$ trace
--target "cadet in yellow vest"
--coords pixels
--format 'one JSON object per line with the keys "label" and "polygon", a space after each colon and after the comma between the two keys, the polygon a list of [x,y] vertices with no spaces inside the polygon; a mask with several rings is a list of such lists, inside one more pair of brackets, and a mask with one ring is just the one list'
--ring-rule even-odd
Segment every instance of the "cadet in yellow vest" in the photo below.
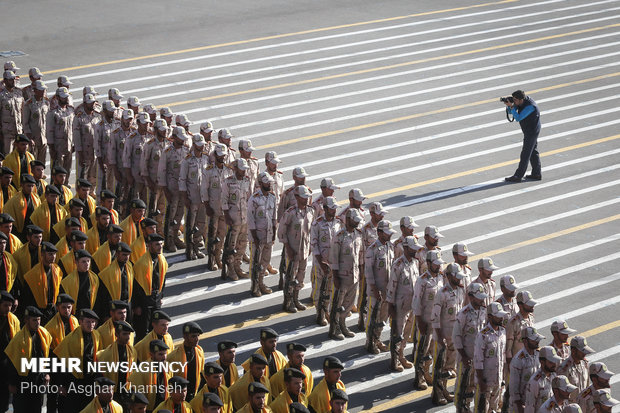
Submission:
{"label": "cadet in yellow vest", "polygon": [[41,201],[34,191],[35,185],[35,181],[32,175],[24,174],[21,178],[21,190],[11,197],[4,207],[4,212],[12,216],[15,220],[14,231],[18,237],[23,242],[25,242],[25,227],[31,224],[31,216],[35,209],[40,205]]}
{"label": "cadet in yellow vest", "polygon": [[55,348],[54,352],[60,359],[77,358],[80,360],[79,368],[81,372],[66,373],[60,377],[61,387],[59,394],[64,400],[59,400],[63,405],[62,413],[78,413],[88,405],[91,400],[87,393],[78,391],[81,388],[88,388],[92,386],[95,378],[95,373],[88,370],[88,364],[93,362],[96,358],[97,353],[101,349],[101,339],[99,334],[95,329],[97,323],[99,319],[96,313],[89,309],[83,307],[78,314],[78,318],[80,326],[74,330]]}
{"label": "cadet in yellow vest", "polygon": [[76,317],[72,315],[73,311],[74,299],[66,293],[62,293],[57,296],[56,307],[56,315],[44,326],[52,336],[52,341],[50,346],[50,350],[53,351],[64,339],[66,335],[70,334],[73,330],[79,326],[79,323]]}
{"label": "cadet in yellow vest", "polygon": [[284,373],[286,368],[294,368],[303,372],[305,376],[303,382],[302,392],[307,396],[311,394],[313,389],[314,384],[311,370],[304,364],[305,358],[306,347],[299,343],[290,343],[286,345],[287,353],[288,363],[274,375],[270,378],[270,387],[273,395],[278,395],[285,389],[285,378]]}
{"label": "cadet in yellow vest", "polygon": [[128,398],[129,413],[145,413],[148,405],[149,401],[145,395],[140,392],[132,392]]}
{"label": "cadet in yellow vest", "polygon": [[[57,259],[57,263],[71,250],[70,235],[72,231],[80,231],[81,226],[79,220],[73,217],[69,217],[64,219],[64,230],[66,235],[56,242],[55,246],[56,246],[58,250]],[[84,246],[76,249],[85,249],[85,242],[87,238],[84,233]],[[53,230],[52,235],[56,233]],[[50,242],[54,242],[50,240]]]}
{"label": "cadet in yellow vest", "polygon": [[247,399],[247,403],[241,408],[237,409],[237,413],[272,413],[271,409],[267,406],[269,397],[269,388],[259,382],[252,382],[247,387],[246,395]]}
{"label": "cadet in yellow vest", "polygon": [[193,407],[195,413],[225,413],[233,411],[231,410],[227,410],[225,405],[218,395],[211,393],[204,393],[200,402],[201,402],[197,407]]}
{"label": "cadet in yellow vest", "polygon": [[[162,402],[168,397],[168,381],[172,376],[172,372],[167,372],[163,371],[157,372],[141,372],[137,371],[132,373],[129,377],[129,389],[132,391],[143,389],[144,394],[148,400],[147,412],[151,412]],[[166,362],[168,351],[171,349],[161,339],[155,339],[148,342],[149,354],[147,361],[162,362]]]}
{"label": "cadet in yellow vest", "polygon": [[[111,223],[118,225],[121,221],[118,213],[115,209],[115,202],[117,197],[111,190],[104,189],[100,194],[100,205],[108,209],[111,213]],[[96,214],[93,212],[88,218],[92,225],[96,225]]]}
{"label": "cadet in yellow vest", "polygon": [[[15,302],[13,295],[6,291],[0,291],[0,367],[3,371],[7,371],[8,367],[7,363],[10,363],[5,352],[7,346],[11,340],[20,330],[20,320],[10,311]],[[8,410],[9,396],[7,376],[3,373],[0,377],[0,411],[5,412]]]}
{"label": "cadet in yellow vest", "polygon": [[187,400],[193,399],[200,386],[201,378],[201,371],[204,365],[204,351],[198,343],[201,335],[203,332],[199,325],[194,322],[188,322],[183,325],[183,343],[175,348],[168,356],[168,361],[187,363],[184,371],[176,372],[174,376],[180,376],[184,378],[188,381],[187,394]]}
{"label": "cadet in yellow vest", "polygon": [[54,263],[57,251],[56,247],[48,242],[41,243],[41,257],[40,262],[24,275],[24,282],[22,292],[22,307],[30,305],[35,306],[43,313],[42,322],[47,323],[55,314],[56,310],[55,305],[57,296],[60,292],[60,285],[62,278],[61,270]]}
{"label": "cadet in yellow vest", "polygon": [[[127,244],[120,242],[116,247],[116,251],[113,261],[99,273],[99,295],[98,299],[102,304],[110,302],[112,300],[121,300],[125,302],[130,302],[132,298],[134,275],[133,265],[129,261],[131,250]],[[128,307],[127,316],[128,321],[131,322],[132,318]],[[108,308],[102,307],[104,311]]]}
{"label": "cadet in yellow vest", "polygon": [[238,347],[237,343],[227,340],[219,342],[217,346],[219,355],[217,362],[222,368],[224,370],[223,374],[224,384],[229,388],[238,380],[239,376],[237,367],[235,363],[236,349]]}
{"label": "cadet in yellow vest", "polygon": [[69,213],[58,203],[58,199],[60,192],[56,187],[50,186],[45,189],[45,195],[44,199],[38,207],[34,211],[31,217],[32,223],[42,228],[43,230],[43,240],[55,243],[59,240],[57,239],[51,239],[51,230],[58,222],[62,222]]}
{"label": "cadet in yellow vest", "polygon": [[94,254],[100,246],[104,244],[107,240],[107,235],[110,225],[111,213],[106,207],[96,207],[95,211],[97,218],[97,224],[93,226],[85,233],[88,237],[86,249],[89,253]]}
{"label": "cadet in yellow vest", "polygon": [[[126,321],[120,320],[114,323],[115,331],[115,341],[97,353],[97,360],[101,362],[116,363],[127,363],[130,365],[137,361],[136,353],[131,343],[134,330]],[[120,404],[123,397],[121,392],[128,380],[128,372],[119,371],[117,372],[112,371],[103,373],[115,386],[115,398]]]}
{"label": "cadet in yellow vest", "polygon": [[[89,194],[93,185],[87,180],[83,178],[77,179],[76,191],[75,196],[72,198],[81,200],[84,204],[83,217],[86,219],[88,227],[90,228],[94,225],[88,219],[91,215],[96,209],[96,202],[94,198]],[[69,207],[65,206],[66,210]]]}
{"label": "cadet in yellow vest", "polygon": [[[230,387],[230,395],[233,405],[233,410],[240,410],[248,401],[248,386],[254,382],[261,382],[269,392],[270,389],[269,382],[266,372],[268,362],[262,354],[255,353],[251,355],[249,362],[249,367],[245,371],[243,376]],[[269,400],[267,400],[268,405]]]}
{"label": "cadet in yellow vest", "polygon": [[30,162],[36,158],[27,150],[28,146],[31,142],[25,134],[18,134],[14,142],[14,150],[6,156],[3,162],[3,165],[13,170],[17,175],[17,179],[15,179],[14,183],[17,189],[20,190],[20,177],[25,174],[31,174]]}
{"label": "cadet in yellow vest", "polygon": [[[68,201],[68,210],[69,214],[67,218],[71,217],[76,219],[79,225],[78,229],[85,233],[88,231],[88,225],[86,219],[82,215],[84,208],[84,203],[80,200],[75,198]],[[64,225],[60,222],[54,225],[51,230],[50,239],[57,237],[61,239],[71,232],[67,230],[66,225],[66,219]]]}
{"label": "cadet in yellow vest", "polygon": [[345,391],[341,389],[336,389],[332,392],[332,396],[330,402],[330,409],[327,413],[348,413],[346,409],[347,404],[349,400],[349,398]]}
{"label": "cadet in yellow vest", "polygon": [[221,413],[232,413],[232,403],[228,388],[223,383],[223,375],[224,371],[221,366],[214,362],[209,362],[204,364],[204,369],[202,374],[204,385],[201,389],[190,402],[190,404],[194,412],[201,412],[201,406],[203,405],[206,395],[215,393],[220,401]]}
{"label": "cadet in yellow vest", "polygon": [[10,392],[13,393],[13,411],[18,412],[24,412],[33,413],[41,411],[43,395],[39,392],[33,391],[31,387],[48,383],[50,378],[49,374],[26,371],[22,370],[21,362],[24,358],[30,360],[34,358],[48,357],[52,338],[48,331],[41,324],[42,312],[34,306],[27,306],[24,311],[24,326],[11,340],[5,350],[7,356],[11,363],[7,363],[8,369],[3,372],[8,378]]}
{"label": "cadet in yellow vest", "polygon": [[120,404],[113,400],[115,385],[114,381],[106,377],[99,377],[94,381],[95,385],[94,387],[96,394],[95,398],[79,413],[122,413],[123,409]]}
{"label": "cadet in yellow vest", "polygon": [[0,169],[0,212],[4,211],[3,210],[4,206],[8,201],[17,191],[14,185],[12,185],[12,181],[14,176],[14,172],[9,168],[3,165]]}
{"label": "cadet in yellow vest", "polygon": [[147,361],[149,354],[149,343],[153,340],[161,340],[166,343],[169,354],[174,348],[173,340],[171,336],[168,332],[168,326],[171,320],[169,316],[164,311],[158,310],[153,313],[152,320],[152,329],[149,334],[145,336],[142,340],[135,345],[139,361]]}
{"label": "cadet in yellow vest", "polygon": [[113,224],[109,224],[106,236],[106,240],[93,254],[93,272],[98,273],[112,263],[112,261],[115,257],[118,245],[121,240],[124,230],[119,225]]}
{"label": "cadet in yellow vest", "polygon": [[136,199],[131,201],[129,205],[130,209],[129,215],[122,221],[120,225],[124,230],[122,241],[130,245],[141,235],[142,231],[140,223],[144,218],[146,208],[146,204],[141,199]]}
{"label": "cadet in yellow vest", "polygon": [[138,338],[143,337],[146,333],[154,311],[160,309],[163,296],[163,291],[165,287],[165,280],[168,267],[167,261],[162,253],[163,243],[163,237],[156,233],[148,236],[147,241],[147,251],[134,265],[134,283],[132,301],[132,308],[134,316],[133,323]]}
{"label": "cadet in yellow vest", "polygon": [[0,291],[7,291],[11,293],[19,298],[21,282],[17,281],[17,272],[18,266],[12,254],[6,250],[9,238],[5,233],[0,231]]}
{"label": "cadet in yellow vest", "polygon": [[346,390],[343,382],[340,380],[344,366],[337,357],[329,356],[324,359],[323,364],[324,377],[314,389],[308,398],[309,406],[311,410],[317,413],[322,413],[327,412],[330,408],[330,401],[334,390],[337,389]]}
{"label": "cadet in yellow vest", "polygon": [[302,371],[295,368],[282,368],[285,387],[273,401],[270,405],[270,407],[274,413],[288,413],[289,407],[292,403],[301,403],[305,408],[308,404],[307,398],[302,391],[306,376]]}
{"label": "cadet in yellow vest", "polygon": [[87,308],[93,310],[96,305],[97,293],[99,286],[99,280],[96,274],[90,270],[92,256],[88,251],[81,249],[74,252],[76,259],[76,269],[61,281],[61,291],[70,295],[76,302],[74,306],[74,313],[79,313],[80,309]]}
{"label": "cadet in yellow vest", "polygon": [[136,263],[146,252],[146,239],[148,235],[153,234],[157,232],[157,221],[151,218],[146,218],[139,222],[143,230],[140,235],[131,245],[131,249],[132,251],[130,259],[132,263]]}
{"label": "cadet in yellow vest", "polygon": [[67,277],[70,273],[74,271],[76,267],[75,251],[77,251],[85,248],[88,237],[81,230],[75,230],[68,233],[67,237],[69,237],[69,247],[67,252],[58,260],[58,253],[57,256],[57,262],[60,269],[63,275],[63,279]]}
{"label": "cadet in yellow vest", "polygon": [[180,376],[175,376],[169,379],[169,388],[170,395],[166,400],[158,405],[153,412],[154,413],[160,412],[161,413],[169,412],[178,413],[192,413],[192,409],[190,405],[186,400],[188,381]]}
{"label": "cadet in yellow vest", "polygon": [[46,188],[48,185],[44,178],[45,177],[44,172],[46,165],[41,161],[36,159],[30,162],[31,172],[36,182],[35,187],[35,191],[39,197],[43,197],[45,193]]}
{"label": "cadet in yellow vest", "polygon": [[0,213],[0,231],[4,233],[9,239],[6,250],[12,254],[20,247],[21,247],[22,243],[15,234],[12,233],[13,225],[15,221],[13,217],[6,213]]}
{"label": "cadet in yellow vest", "polygon": [[[122,321],[127,322],[127,313],[130,305],[125,301],[119,300],[114,300],[109,302],[109,318],[96,329],[100,333],[102,342],[102,348],[106,348],[117,339],[116,330],[116,323]],[[133,346],[134,342],[134,334],[131,334],[129,344]]]}
{"label": "cadet in yellow vest", "polygon": [[52,179],[50,185],[55,187],[59,190],[61,194],[58,201],[60,205],[65,206],[73,196],[70,188],[66,185],[66,181],[68,173],[66,169],[59,165],[54,165],[52,169]]}
{"label": "cadet in yellow vest", "polygon": [[[268,362],[266,373],[268,379],[272,377],[276,372],[283,368],[286,363],[286,359],[282,353],[276,349],[277,341],[279,336],[275,330],[268,328],[263,328],[260,332],[260,341],[261,347],[257,349],[255,353],[262,355]],[[249,359],[242,364],[243,370],[247,370],[249,366]]]}
{"label": "cadet in yellow vest", "polygon": [[43,230],[39,227],[35,225],[28,225],[26,228],[26,242],[12,255],[17,264],[17,276],[19,281],[23,283],[25,273],[26,273],[40,261],[40,247],[42,242]]}

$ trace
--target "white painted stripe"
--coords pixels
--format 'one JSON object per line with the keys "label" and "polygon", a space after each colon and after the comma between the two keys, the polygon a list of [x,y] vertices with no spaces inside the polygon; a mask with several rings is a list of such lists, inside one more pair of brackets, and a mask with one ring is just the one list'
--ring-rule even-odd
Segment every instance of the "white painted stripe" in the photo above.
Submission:
{"label": "white painted stripe", "polygon": [[[127,67],[88,73],[81,75],[71,76],[71,79],[79,79],[137,70],[174,64],[206,59],[211,59],[215,57],[238,54],[281,47],[345,37],[382,31],[414,26],[418,25],[477,16],[524,8],[528,8],[536,6],[546,6],[551,3],[564,2],[567,0],[552,0],[535,3],[481,11],[453,16],[443,16],[439,18],[431,19],[422,18],[422,20],[409,23],[365,29],[351,32],[339,33],[311,38],[284,42],[218,53],[209,53],[202,55],[164,61]],[[595,5],[607,3],[607,1],[600,1],[590,5]],[[609,2],[615,2],[615,0]]]}
{"label": "white painted stripe", "polygon": [[[564,289],[561,291],[542,297],[536,299],[539,305],[547,303],[558,300],[565,297],[608,284],[610,284],[616,281],[620,280],[620,272],[604,277],[604,278],[581,284],[575,287]],[[609,289],[614,289],[614,287],[610,285]],[[577,271],[573,271],[574,274]]]}
{"label": "white painted stripe", "polygon": [[607,307],[612,306],[620,302],[620,295],[604,300],[598,302],[558,316],[546,319],[535,324],[536,328],[539,329],[550,326],[555,320],[562,319],[566,320],[578,317],[587,314],[591,312],[598,311],[602,309]]}

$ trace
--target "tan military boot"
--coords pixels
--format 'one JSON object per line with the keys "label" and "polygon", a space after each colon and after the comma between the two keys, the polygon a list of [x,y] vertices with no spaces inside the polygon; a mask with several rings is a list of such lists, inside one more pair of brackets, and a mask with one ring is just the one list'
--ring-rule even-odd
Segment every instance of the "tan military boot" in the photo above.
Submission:
{"label": "tan military boot", "polygon": [[399,356],[399,360],[401,364],[405,369],[409,369],[413,367],[413,363],[409,362],[406,358],[404,354],[404,350],[405,346],[404,342],[401,341],[398,346],[399,347],[398,352]]}
{"label": "tan military boot", "polygon": [[320,307],[317,307],[317,310],[316,323],[321,326],[325,326],[328,324],[325,313]]}
{"label": "tan military boot", "polygon": [[340,319],[339,325],[340,327],[340,329],[345,337],[350,338],[355,336],[355,333],[354,333],[348,329],[348,328],[346,325],[345,319]]}
{"label": "tan military boot", "polygon": [[302,311],[306,310],[307,308],[306,306],[299,302],[299,294],[300,290],[296,289],[295,289],[293,293],[293,303],[297,310]]}
{"label": "tan military boot", "polygon": [[258,280],[258,287],[259,289],[262,294],[270,294],[272,293],[272,289],[271,289],[264,284],[264,275],[260,274]]}
{"label": "tan military boot", "polygon": [[396,350],[391,350],[390,370],[392,371],[401,372],[405,369],[403,367],[400,363],[398,358],[398,354]]}
{"label": "tan military boot", "polygon": [[241,269],[241,266],[239,262],[235,262],[233,265],[234,272],[235,272],[238,277],[238,278],[245,279],[249,278],[249,272],[246,272]]}
{"label": "tan military boot", "polygon": [[261,291],[260,290],[258,282],[256,282],[253,280],[252,279],[251,286],[251,295],[255,297],[261,297],[262,295]]}
{"label": "tan military boot", "polygon": [[421,369],[416,368],[416,372],[414,380],[414,387],[418,390],[425,390],[429,387],[428,386],[424,377],[424,371]]}

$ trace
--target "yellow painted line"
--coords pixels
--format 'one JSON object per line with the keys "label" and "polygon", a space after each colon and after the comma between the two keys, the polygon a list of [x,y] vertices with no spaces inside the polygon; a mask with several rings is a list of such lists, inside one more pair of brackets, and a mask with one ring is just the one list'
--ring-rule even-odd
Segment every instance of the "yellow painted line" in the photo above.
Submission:
{"label": "yellow painted line", "polygon": [[[435,178],[410,184],[388,189],[364,195],[369,199],[412,189],[423,186],[453,179],[499,168],[511,165],[518,161],[518,159],[511,160],[485,166]],[[548,156],[590,146],[618,139],[620,138],[620,134],[611,136],[577,144],[541,153],[540,157]],[[338,202],[341,205],[348,203],[348,200],[342,200]]]}
{"label": "yellow painted line", "polygon": [[502,0],[504,1],[490,2],[467,6],[418,13],[406,15],[340,25],[331,26],[301,31],[268,36],[236,41],[185,49],[128,58],[107,61],[52,70],[41,72],[44,74],[50,74],[88,68],[149,59],[206,50],[238,45],[308,34],[360,26],[387,22],[405,19],[409,18],[425,16],[485,7],[499,5],[514,2],[519,0]]}
{"label": "yellow painted line", "polygon": [[[413,393],[409,393],[380,404],[370,409],[361,412],[375,413],[402,406],[402,405],[416,401],[430,395],[432,391],[432,387],[423,391],[417,391]],[[587,338],[594,336],[613,329],[620,327],[620,320],[615,321],[578,334]],[[455,383],[455,379],[450,379],[448,382],[448,386],[453,386]]]}
{"label": "yellow painted line", "polygon": [[620,23],[613,24],[576,31],[520,41],[499,45],[445,55],[413,60],[396,64],[372,68],[332,75],[263,87],[193,99],[163,104],[161,105],[170,107],[208,101],[223,98],[237,96],[302,85],[363,74],[404,67],[446,59],[465,56],[480,53],[502,49],[510,47],[555,39],[575,35],[619,27]]}

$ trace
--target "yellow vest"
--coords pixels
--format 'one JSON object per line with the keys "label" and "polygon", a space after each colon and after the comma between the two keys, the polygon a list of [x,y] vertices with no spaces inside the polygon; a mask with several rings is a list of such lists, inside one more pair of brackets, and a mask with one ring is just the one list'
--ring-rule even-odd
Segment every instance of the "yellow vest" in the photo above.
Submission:
{"label": "yellow vest", "polygon": [[[30,332],[26,326],[22,329],[17,332],[6,347],[5,352],[20,376],[27,376],[29,372],[21,370],[21,359],[26,358],[24,359],[31,360],[32,343],[32,339]],[[37,333],[41,340],[41,344],[43,352],[43,357],[48,357],[49,353],[49,348],[52,338],[49,332],[43,327],[39,327]]]}
{"label": "yellow vest", "polygon": [[[73,298],[77,304],[78,300],[79,286],[79,277],[77,268],[66,277],[62,280],[61,285],[65,292]],[[93,309],[97,297],[97,293],[99,285],[99,280],[97,276],[94,272],[90,271],[88,272],[90,283],[90,291],[91,293],[89,309]],[[75,315],[76,307],[74,304],[72,311]]]}
{"label": "yellow vest", "polygon": [[[150,253],[145,253],[134,265],[134,278],[142,288],[148,297],[152,292],[152,273],[153,271]],[[163,254],[159,254],[159,261],[160,269],[159,267],[160,280],[159,291],[161,291],[163,287],[168,266],[167,262]]]}
{"label": "yellow vest", "polygon": [[[293,402],[290,396],[287,391],[282,391],[269,406],[273,413],[289,413],[289,406]],[[298,398],[299,403],[300,403],[307,407],[308,405],[308,401],[306,396],[301,392]]]}
{"label": "yellow vest", "polygon": [[107,241],[98,248],[92,256],[94,261],[97,266],[99,272],[111,264],[112,257],[110,249],[109,242]]}
{"label": "yellow vest", "polygon": [[[174,403],[173,403],[171,398],[168,398],[163,402],[159,404],[155,410],[153,410],[153,413],[156,413],[161,410],[168,410],[172,412],[174,412]],[[183,413],[192,413],[192,408],[188,402],[184,401],[183,400],[180,412]]]}
{"label": "yellow vest", "polygon": [[121,240],[129,245],[131,245],[138,237],[142,235],[142,228],[138,223],[139,230],[136,229],[136,226],[130,214],[122,221],[120,225],[124,231],[122,235],[122,239]]}
{"label": "yellow vest", "polygon": [[87,239],[85,248],[92,256],[100,248],[101,244],[100,245],[99,232],[96,225],[86,231]]}
{"label": "yellow vest", "polygon": [[130,246],[132,251],[130,257],[131,263],[136,263],[146,252],[146,244],[145,240],[144,235],[140,235]]}
{"label": "yellow vest", "polygon": [[67,241],[66,237],[62,237],[55,245],[58,250],[57,254],[56,255],[56,261],[54,262],[58,263],[61,259],[65,255],[70,251],[69,247],[69,243]]}
{"label": "yellow vest", "polygon": [[[19,190],[21,187],[21,166],[20,157],[16,150],[14,150],[6,156],[1,165],[8,167],[15,173],[13,181],[13,185]],[[33,155],[29,151],[25,151],[25,156],[27,163],[27,174],[32,174],[30,164],[31,161],[35,159]]]}
{"label": "yellow vest", "polygon": [[[150,352],[149,345],[152,340],[158,339],[158,336],[152,331],[147,335],[135,345],[137,356],[139,361],[147,361],[150,357]],[[169,348],[167,352],[168,356],[174,349],[174,345],[173,340],[170,334],[166,333],[162,339]]]}
{"label": "yellow vest", "polygon": [[[116,341],[116,337],[114,325],[112,318],[108,318],[108,320],[99,327],[98,326],[97,330],[100,334],[102,343],[102,348],[107,348],[108,346]],[[133,348],[135,333],[131,333],[129,343]]]}
{"label": "yellow vest", "polygon": [[[60,222],[57,222],[52,228],[52,229],[61,240],[67,235],[65,226],[64,219]],[[87,233],[88,229],[87,221],[83,218],[85,217],[80,217],[79,220],[81,225],[80,230],[81,231],[85,233]],[[68,214],[65,218],[65,219],[69,217],[69,215]]]}
{"label": "yellow vest", "polygon": [[[196,372],[195,381],[195,389],[188,389],[188,392],[195,394],[198,390],[200,385],[201,377],[201,373],[204,368],[204,351],[201,346],[197,345],[195,348],[195,374]],[[167,361],[172,362],[180,362],[184,363],[187,361],[185,352],[183,344],[181,344],[168,354]],[[188,380],[188,366],[186,366],[183,372],[179,372],[174,375],[176,376],[180,376]]]}
{"label": "yellow vest", "polygon": [[[92,196],[88,195],[87,198],[87,206],[89,211],[88,212],[92,211],[94,212],[97,205],[95,200]],[[70,198],[66,198],[66,204],[64,207],[68,213],[70,211],[69,204],[70,199],[76,198],[77,197],[73,194]],[[88,214],[86,210],[83,210],[84,214]]]}
{"label": "yellow vest", "polygon": [[[54,349],[54,353],[60,358],[80,358],[80,363],[79,367],[82,372],[84,372],[86,368],[83,364],[83,360],[84,344],[82,328],[76,328]],[[93,349],[93,357],[94,361],[97,361],[97,353],[101,348],[101,339],[99,334],[95,329],[92,333]],[[83,373],[78,373],[76,370],[72,374],[79,379],[83,378]]]}
{"label": "yellow vest", "polygon": [[10,235],[9,233],[9,242],[7,245],[7,251],[13,254],[23,245],[21,241],[17,236],[11,233]]}
{"label": "yellow vest", "polygon": [[[317,412],[326,412],[331,409],[330,405],[331,395],[328,389],[327,384],[324,377],[315,388],[308,398],[308,402],[311,407]],[[336,383],[336,388],[343,389],[341,390],[346,391],[344,383],[340,380]]]}
{"label": "yellow vest", "polygon": [[[119,362],[119,356],[117,343],[113,342],[102,350],[97,353],[97,360],[101,362]],[[131,365],[131,363],[136,362],[136,354],[135,350],[131,344],[125,345],[127,362]],[[115,384],[118,383],[118,372],[104,372],[103,375],[114,382]]]}
{"label": "yellow vest", "polygon": [[[48,304],[47,300],[48,298],[48,288],[47,279],[42,265],[39,263],[25,274],[24,277],[25,284],[29,287],[32,294],[36,302],[38,308],[46,308]],[[62,273],[56,264],[51,264],[52,276],[54,283],[51,287],[54,288],[54,303],[49,303],[55,305],[59,290],[62,278]]]}
{"label": "yellow vest", "polygon": [[[110,224],[114,224],[118,225],[120,221],[119,215],[117,211],[113,209],[109,212],[111,212],[111,217]],[[96,226],[96,214],[94,210],[89,217],[92,226]]]}
{"label": "yellow vest", "polygon": [[64,277],[65,277],[72,273],[76,268],[76,263],[74,251],[69,250],[61,259],[60,262],[62,265],[62,269],[64,269]]}
{"label": "yellow vest", "polygon": [[[13,195],[9,201],[5,204],[3,212],[8,214],[12,216],[15,220],[14,226],[20,234],[24,228],[24,223],[27,210],[27,204],[26,199],[21,191]],[[30,196],[32,200],[33,205],[35,209],[39,206],[41,202],[39,198],[33,191]]]}
{"label": "yellow vest", "polygon": [[[275,358],[275,362],[277,370],[276,372],[271,372],[268,365],[265,370],[265,374],[268,379],[273,375],[282,369],[287,363],[285,356],[279,351],[275,350],[273,353],[273,357]],[[250,358],[249,358],[241,365],[245,371],[249,371],[250,365]],[[268,360],[268,358],[263,351],[262,347],[260,347],[254,352],[261,355]]]}
{"label": "yellow vest", "polygon": [[3,253],[2,258],[4,261],[6,272],[6,278],[5,282],[7,287],[7,291],[11,291],[13,287],[15,281],[17,277],[18,269],[18,265],[12,254],[5,250]]}
{"label": "yellow vest", "polygon": [[11,339],[19,332],[20,328],[20,322],[17,316],[16,316],[11,312],[9,312],[7,316],[7,321],[9,328],[9,339]]}
{"label": "yellow vest", "polygon": [[[34,211],[31,216],[32,223],[38,226],[43,229],[43,241],[50,241],[51,222],[49,205],[45,199]],[[55,207],[56,217],[56,223],[62,222],[64,226],[64,220],[68,214],[64,208],[60,204],[56,203],[56,209]]]}
{"label": "yellow vest", "polygon": [[[67,334],[65,331],[64,324],[59,313],[55,313],[57,314],[44,326],[52,336],[52,342],[50,346],[50,350],[54,350],[58,345],[64,339]],[[69,322],[71,330],[69,333],[79,326],[79,323],[76,317],[70,314],[70,318]]]}
{"label": "yellow vest", "polygon": [[[249,400],[248,391],[248,387],[251,383],[255,381],[249,370],[246,370],[245,374],[233,385],[230,387],[229,391],[233,406],[233,410],[238,410],[242,408]],[[266,376],[262,376],[260,381],[269,391],[270,389],[269,381]],[[267,395],[266,401],[267,405],[272,400],[270,395]]]}
{"label": "yellow vest", "polygon": [[[218,395],[221,400],[223,404],[221,409],[221,413],[232,413],[232,402],[230,398],[229,391],[227,387],[222,384],[217,390]],[[201,389],[190,402],[190,405],[195,412],[201,412],[202,407],[203,403],[203,395],[209,392],[208,386],[204,385]]]}
{"label": "yellow vest", "polygon": [[[154,387],[157,383],[157,374],[153,372],[142,372],[136,371],[131,374],[128,380],[129,385],[130,384],[129,388],[132,388],[134,386],[138,389],[142,388],[151,390],[153,385]],[[155,404],[156,392],[143,392],[149,401],[147,408],[147,410],[151,410],[155,408]],[[172,372],[166,372],[165,375],[166,379],[164,385],[165,383],[166,390],[165,388],[164,398],[168,397],[167,385],[168,381],[172,376]],[[150,357],[144,360],[145,361],[149,362],[151,361]]]}
{"label": "yellow vest", "polygon": [[[121,292],[121,271],[117,260],[114,260],[111,264],[104,268],[99,274],[99,278],[107,290],[112,300],[120,300]],[[130,261],[125,264],[126,268],[129,300],[131,300],[133,290],[134,270]]]}
{"label": "yellow vest", "polygon": [[[271,377],[270,382],[271,389],[274,394],[279,394],[285,390],[284,369],[289,368],[291,363],[287,363],[283,368],[279,370],[276,374]],[[303,386],[302,391],[305,395],[311,395],[313,388],[313,378],[311,370],[305,365],[302,365],[301,371],[306,375],[306,377],[303,382]]]}
{"label": "yellow vest", "polygon": [[[103,411],[102,407],[99,401],[98,397],[95,397],[84,409],[79,412],[82,413],[102,413]],[[116,402],[117,401],[112,400],[109,405],[111,413],[123,413],[122,406]]]}
{"label": "yellow vest", "polygon": [[0,213],[4,212],[4,208],[5,202],[9,200],[17,191],[13,185],[9,185],[7,189],[8,199],[5,200],[3,192],[0,188]]}
{"label": "yellow vest", "polygon": [[[25,274],[31,269],[31,258],[32,258],[28,244],[29,243],[25,243],[12,255],[17,265],[17,276],[19,280],[23,283],[23,279]],[[40,251],[40,247],[38,247],[39,262],[41,257]]]}

